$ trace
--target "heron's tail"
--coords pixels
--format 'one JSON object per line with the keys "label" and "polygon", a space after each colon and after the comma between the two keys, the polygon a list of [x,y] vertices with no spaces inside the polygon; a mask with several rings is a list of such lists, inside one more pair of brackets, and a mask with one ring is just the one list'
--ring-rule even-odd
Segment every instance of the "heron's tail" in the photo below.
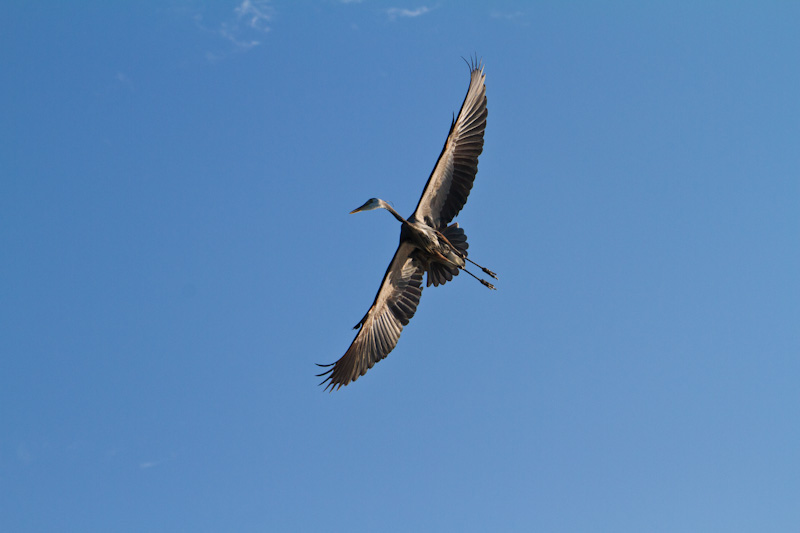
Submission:
{"label": "heron's tail", "polygon": [[[458,267],[437,262],[432,262],[428,264],[427,273],[427,286],[433,285],[435,286],[442,285],[451,280],[457,275],[459,271]],[[467,258],[467,250],[469,246],[466,235],[463,229],[459,227],[458,223],[454,223],[443,230],[441,232],[454,247],[463,258]]]}

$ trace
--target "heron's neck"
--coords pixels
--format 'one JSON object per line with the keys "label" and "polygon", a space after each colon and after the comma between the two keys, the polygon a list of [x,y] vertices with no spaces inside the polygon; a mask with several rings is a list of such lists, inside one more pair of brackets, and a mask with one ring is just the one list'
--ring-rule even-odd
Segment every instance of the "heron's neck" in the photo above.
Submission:
{"label": "heron's neck", "polygon": [[402,223],[407,223],[406,219],[405,219],[392,207],[388,204],[384,204],[383,207],[387,210],[398,220]]}

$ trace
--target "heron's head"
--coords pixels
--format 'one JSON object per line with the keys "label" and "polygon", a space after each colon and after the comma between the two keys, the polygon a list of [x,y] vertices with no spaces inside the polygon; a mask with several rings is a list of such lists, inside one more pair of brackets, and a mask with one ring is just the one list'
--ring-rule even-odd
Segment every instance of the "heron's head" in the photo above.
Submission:
{"label": "heron's head", "polygon": [[359,212],[373,210],[381,208],[385,208],[386,203],[382,200],[377,198],[371,198],[361,206],[357,208],[349,213],[352,214]]}

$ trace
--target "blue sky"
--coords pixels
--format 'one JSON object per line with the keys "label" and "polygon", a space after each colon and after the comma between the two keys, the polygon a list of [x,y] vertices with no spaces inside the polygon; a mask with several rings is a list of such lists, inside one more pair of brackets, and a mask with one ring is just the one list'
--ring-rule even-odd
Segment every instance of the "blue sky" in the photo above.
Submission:
{"label": "blue sky", "polygon": [[[384,2],[188,1],[162,2],[7,2],[0,39],[0,425],[0,528],[4,531],[565,531],[794,531],[800,526],[800,103],[800,5],[790,2]],[[483,154],[470,200],[458,219],[469,235],[471,257],[499,273],[496,293],[463,275],[444,287],[427,289],[396,350],[356,383],[330,395],[317,386],[315,363],[331,363],[344,353],[396,247],[399,226],[387,213],[346,214],[374,195],[391,201],[402,215],[411,214],[468,85],[468,70],[461,58],[476,54],[485,60],[489,114]]]}

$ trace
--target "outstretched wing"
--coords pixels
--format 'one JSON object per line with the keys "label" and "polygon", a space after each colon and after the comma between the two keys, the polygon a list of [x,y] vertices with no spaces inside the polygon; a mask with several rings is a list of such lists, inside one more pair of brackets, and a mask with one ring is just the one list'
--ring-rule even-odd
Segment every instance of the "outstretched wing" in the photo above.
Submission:
{"label": "outstretched wing", "polygon": [[326,376],[321,384],[327,383],[325,389],[341,388],[365,374],[374,364],[387,356],[396,346],[402,330],[414,315],[420,299],[422,290],[423,266],[411,255],[414,250],[413,245],[401,242],[385,274],[372,306],[356,327],[362,327],[345,354],[333,365],[319,365],[333,367],[318,376]]}
{"label": "outstretched wing", "polygon": [[459,114],[454,120],[442,151],[426,185],[416,209],[412,217],[433,227],[441,228],[447,225],[459,212],[465,204],[477,172],[478,158],[483,149],[486,120],[488,114],[484,74],[482,65],[471,64],[471,81]]}

